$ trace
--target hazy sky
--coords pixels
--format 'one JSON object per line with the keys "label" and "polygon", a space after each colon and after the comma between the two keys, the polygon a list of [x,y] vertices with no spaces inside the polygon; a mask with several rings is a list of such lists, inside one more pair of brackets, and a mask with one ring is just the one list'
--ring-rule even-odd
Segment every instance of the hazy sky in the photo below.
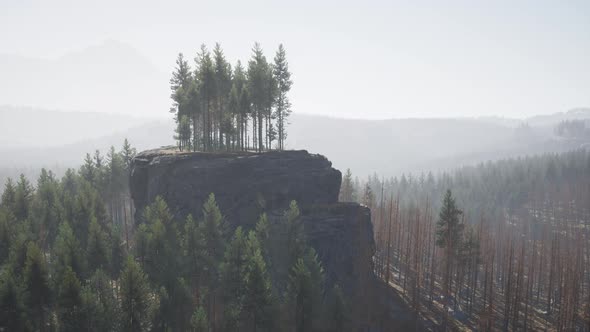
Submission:
{"label": "hazy sky", "polygon": [[237,58],[247,60],[253,41],[259,41],[270,57],[279,43],[285,43],[294,81],[291,98],[296,112],[367,118],[472,116],[495,115],[515,117],[564,111],[574,107],[590,106],[590,1],[353,1],[214,1],[210,2],[188,1],[64,1],[0,0],[0,52],[34,57],[53,58],[100,43],[109,39],[123,42],[135,48],[164,72],[170,73],[179,50],[192,57],[201,43],[220,42],[232,64]]}

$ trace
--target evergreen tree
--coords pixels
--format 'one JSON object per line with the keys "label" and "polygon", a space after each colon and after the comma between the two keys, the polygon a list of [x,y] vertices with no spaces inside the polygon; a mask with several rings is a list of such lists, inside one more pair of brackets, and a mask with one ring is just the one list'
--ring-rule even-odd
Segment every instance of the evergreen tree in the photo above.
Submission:
{"label": "evergreen tree", "polygon": [[121,154],[123,161],[124,167],[127,172],[128,175],[130,175],[130,170],[132,161],[136,154],[136,149],[132,147],[127,138],[125,138],[121,152]]}
{"label": "evergreen tree", "polygon": [[31,200],[31,207],[30,211],[31,217],[31,222],[34,234],[36,234],[42,249],[46,249],[53,241],[56,235],[59,222],[63,215],[63,209],[59,200],[59,186],[52,172],[42,169],[37,185],[37,190],[34,196]]}
{"label": "evergreen tree", "polygon": [[340,192],[340,196],[339,200],[343,202],[351,202],[355,201],[354,185],[351,170],[349,169],[348,168],[342,180],[342,183]]}
{"label": "evergreen tree", "polygon": [[66,269],[71,268],[79,278],[84,276],[84,266],[83,253],[79,241],[75,236],[71,228],[67,222],[61,222],[54,246],[52,263],[55,271],[56,280],[63,280]]}
{"label": "evergreen tree", "polygon": [[192,79],[192,75],[190,67],[187,61],[182,53],[179,53],[176,60],[176,66],[174,71],[170,80],[170,87],[172,91],[171,98],[173,101],[173,105],[170,109],[170,112],[174,114],[174,118],[179,129],[179,144],[181,151],[185,143],[180,136],[181,121],[185,116],[189,116],[187,106],[187,98],[189,89]]}
{"label": "evergreen tree", "polygon": [[[214,129],[213,124],[214,119],[213,108],[215,101],[216,91],[217,91],[214,65],[210,53],[204,44],[203,44],[195,60],[197,67],[196,65],[195,77],[199,85],[200,97],[203,107],[203,148],[208,151],[213,150],[213,133]],[[193,114],[193,128],[195,131],[197,120],[197,114]],[[193,137],[193,141],[199,141],[196,137]],[[196,136],[197,132],[193,131]]]}
{"label": "evergreen tree", "polygon": [[235,87],[235,96],[232,97],[237,99],[237,124],[238,148],[243,151],[247,146],[247,126],[250,108],[247,92],[247,80],[242,63],[238,60],[234,69],[232,90]]}
{"label": "evergreen tree", "polygon": [[8,178],[6,181],[4,190],[1,197],[0,202],[0,206],[13,213],[15,213],[14,206],[15,208],[16,200],[16,188],[11,178]]}
{"label": "evergreen tree", "polygon": [[154,283],[158,285],[170,285],[175,278],[173,274],[177,267],[177,263],[180,258],[176,254],[179,250],[178,234],[167,205],[159,195],[153,203],[146,207],[145,216],[148,231],[147,252],[144,267],[147,274]]}
{"label": "evergreen tree", "polygon": [[[217,144],[220,150],[224,143],[224,136],[230,134],[232,121],[227,111],[227,104],[231,86],[231,66],[227,61],[219,43],[216,43],[213,53],[215,73],[217,121],[219,132],[219,141],[215,143]],[[228,142],[230,137],[226,137],[226,145]],[[225,126],[222,123],[231,123]]]}
{"label": "evergreen tree", "polygon": [[257,137],[258,143],[254,144],[259,152],[263,151],[264,147],[265,138],[263,135],[263,121],[265,113],[265,110],[268,104],[268,78],[269,66],[261,48],[259,44],[255,42],[252,52],[252,57],[248,64],[248,88],[250,100],[253,106],[254,116],[254,124],[257,130]]}
{"label": "evergreen tree", "polygon": [[101,270],[97,270],[88,282],[88,285],[84,287],[81,292],[82,306],[82,315],[85,319],[85,325],[84,330],[93,331],[116,331],[119,329],[120,315],[120,310],[119,305],[114,293],[111,281],[107,275]]}
{"label": "evergreen tree", "polygon": [[261,329],[267,329],[271,327],[272,321],[270,312],[272,303],[272,293],[270,280],[267,271],[266,265],[260,249],[260,245],[254,231],[252,231],[248,234],[247,247],[248,255],[245,270],[245,279],[244,312],[248,315],[254,331]]}
{"label": "evergreen tree", "polygon": [[313,331],[318,329],[320,325],[324,288],[324,271],[314,250],[310,248],[307,252],[304,257],[299,259],[292,269],[289,278],[288,291],[289,299],[294,309],[296,330],[299,331]]}
{"label": "evergreen tree", "polygon": [[23,283],[25,294],[25,304],[29,312],[28,319],[34,327],[35,330],[45,330],[47,325],[49,316],[50,293],[49,279],[45,257],[37,245],[32,242],[28,244],[26,252],[26,262],[23,274]]}
{"label": "evergreen tree", "polygon": [[[184,265],[186,268],[186,272],[191,284],[191,288],[198,291],[198,290],[201,285],[205,267],[204,264],[205,253],[204,248],[205,247],[204,240],[197,224],[189,213],[185,222],[183,243]],[[198,294],[195,294],[196,300],[200,300]]]}
{"label": "evergreen tree", "polygon": [[16,221],[12,213],[10,213],[4,208],[0,207],[0,266],[9,258],[10,248],[16,236],[14,229],[16,225]]}
{"label": "evergreen tree", "polygon": [[29,215],[34,190],[33,189],[29,182],[23,174],[21,174],[18,181],[16,186],[14,208],[14,214],[17,220],[21,221],[26,219]]}
{"label": "evergreen tree", "polygon": [[59,287],[57,299],[57,305],[60,331],[79,331],[83,329],[85,324],[85,318],[83,315],[83,309],[81,291],[81,285],[74,271],[70,267],[66,267]]}
{"label": "evergreen tree", "polygon": [[[223,218],[215,200],[214,194],[210,194],[208,199],[203,206],[203,219],[199,225],[199,230],[202,235],[204,247],[203,246],[204,259],[203,263],[205,280],[205,284],[208,289],[208,297],[206,302],[208,303],[208,317],[216,317],[217,304],[217,299],[219,291],[220,267],[225,250],[225,226]],[[213,324],[216,321],[212,320]]]}
{"label": "evergreen tree", "polygon": [[139,265],[129,256],[121,276],[120,284],[121,290],[121,326],[124,331],[149,331],[154,311],[156,307],[151,299],[150,290],[147,278]]}
{"label": "evergreen tree", "polygon": [[89,271],[93,272],[99,269],[107,269],[109,266],[110,257],[111,255],[106,232],[103,231],[94,217],[89,226],[89,231],[87,247],[87,259]]}
{"label": "evergreen tree", "polygon": [[284,150],[284,143],[287,136],[286,125],[288,122],[288,118],[291,113],[291,105],[287,94],[290,90],[292,85],[291,74],[288,68],[288,63],[286,59],[286,52],[282,44],[280,44],[275,56],[273,72],[277,85],[277,93],[276,112],[277,126],[279,146],[279,150]]}
{"label": "evergreen tree", "polygon": [[225,329],[230,330],[235,330],[239,329],[239,321],[243,308],[246,285],[244,278],[246,272],[247,258],[247,239],[243,232],[241,227],[237,227],[232,238],[226,249],[221,269],[225,310],[224,318],[225,322]]}
{"label": "evergreen tree", "polygon": [[0,276],[0,330],[9,331],[25,331],[26,323],[25,309],[23,301],[23,294],[22,290],[16,281],[11,269],[5,269]]}
{"label": "evergreen tree", "polygon": [[288,252],[287,260],[288,268],[291,268],[297,261],[300,258],[305,254],[305,238],[303,224],[300,216],[300,212],[297,204],[295,201],[291,201],[289,209],[285,213],[285,225],[287,236],[286,242],[287,254]]}
{"label": "evergreen tree", "polygon": [[207,315],[205,310],[204,310],[202,306],[198,306],[195,310],[191,318],[191,332],[207,332],[209,331]]}
{"label": "evergreen tree", "polygon": [[437,245],[446,249],[445,253],[446,259],[446,268],[444,280],[444,293],[446,297],[450,296],[449,292],[452,273],[452,266],[455,260],[456,253],[458,252],[461,247],[461,243],[463,226],[459,218],[462,212],[457,206],[455,200],[452,195],[451,190],[447,190],[443,199],[442,206],[439,213],[439,220],[437,221],[436,238],[436,243]]}

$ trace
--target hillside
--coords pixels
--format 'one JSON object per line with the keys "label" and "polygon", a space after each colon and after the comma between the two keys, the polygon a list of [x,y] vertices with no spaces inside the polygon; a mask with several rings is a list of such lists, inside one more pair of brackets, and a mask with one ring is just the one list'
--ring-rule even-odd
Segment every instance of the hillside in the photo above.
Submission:
{"label": "hillside", "polygon": [[[306,149],[312,152],[321,152],[330,157],[336,167],[342,169],[351,168],[354,174],[363,177],[374,172],[388,176],[404,172],[437,171],[484,161],[524,155],[571,150],[587,143],[554,137],[553,126],[565,119],[579,119],[590,118],[590,111],[575,110],[570,112],[521,120],[492,121],[488,118],[440,119],[410,119],[366,120],[333,118],[296,113],[292,115],[287,141],[287,149]],[[72,167],[80,164],[82,155],[97,149],[104,151],[112,145],[119,147],[124,138],[128,138],[139,150],[174,144],[172,137],[174,125],[171,119],[155,119],[108,114],[86,113],[70,113],[26,108],[1,107],[0,115],[0,153],[11,156],[0,160],[0,169],[12,168],[14,173],[24,166],[35,168],[51,166]],[[529,123],[527,128],[515,124]],[[16,135],[27,131],[31,135]],[[330,136],[324,133],[337,133]]]}

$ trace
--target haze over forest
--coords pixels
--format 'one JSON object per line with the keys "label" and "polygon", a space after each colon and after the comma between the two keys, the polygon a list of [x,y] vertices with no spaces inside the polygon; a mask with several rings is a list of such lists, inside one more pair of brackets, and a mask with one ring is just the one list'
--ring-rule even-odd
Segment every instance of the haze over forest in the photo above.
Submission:
{"label": "haze over forest", "polygon": [[194,332],[273,331],[299,332],[408,331],[590,331],[590,19],[590,1],[359,1],[165,1],[7,1],[0,4],[0,331],[190,331]]}

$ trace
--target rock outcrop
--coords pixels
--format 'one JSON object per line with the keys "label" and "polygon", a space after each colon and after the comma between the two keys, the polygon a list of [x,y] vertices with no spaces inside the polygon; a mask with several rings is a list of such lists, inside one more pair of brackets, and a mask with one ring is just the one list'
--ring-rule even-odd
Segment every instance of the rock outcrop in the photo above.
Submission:
{"label": "rock outcrop", "polygon": [[334,169],[326,158],[320,155],[309,154],[305,151],[275,151],[258,154],[252,153],[175,153],[164,150],[151,150],[140,153],[135,159],[132,169],[131,184],[132,195],[137,211],[151,202],[159,195],[167,201],[176,217],[183,218],[190,213],[196,216],[200,215],[202,205],[210,193],[214,193],[217,201],[228,221],[233,225],[249,226],[256,222],[261,211],[283,210],[288,207],[290,200],[296,200],[301,207],[319,204],[329,204],[337,202],[341,179],[341,172]]}
{"label": "rock outcrop", "polygon": [[353,312],[354,329],[368,330],[376,321],[371,306],[377,293],[372,260],[375,251],[370,208],[354,203],[339,203],[338,198],[342,174],[331,166],[331,162],[321,155],[310,154],[306,151],[277,151],[261,153],[181,153],[164,150],[151,150],[139,154],[132,165],[131,192],[137,211],[137,220],[141,221],[141,210],[158,196],[165,199],[176,219],[183,219],[190,213],[197,217],[201,216],[201,208],[210,193],[214,193],[218,204],[228,223],[233,227],[241,226],[245,228],[253,227],[262,212],[266,212],[272,222],[280,219],[291,200],[296,200],[300,208],[307,240],[316,251],[325,269],[328,285],[338,283],[349,297]]}

